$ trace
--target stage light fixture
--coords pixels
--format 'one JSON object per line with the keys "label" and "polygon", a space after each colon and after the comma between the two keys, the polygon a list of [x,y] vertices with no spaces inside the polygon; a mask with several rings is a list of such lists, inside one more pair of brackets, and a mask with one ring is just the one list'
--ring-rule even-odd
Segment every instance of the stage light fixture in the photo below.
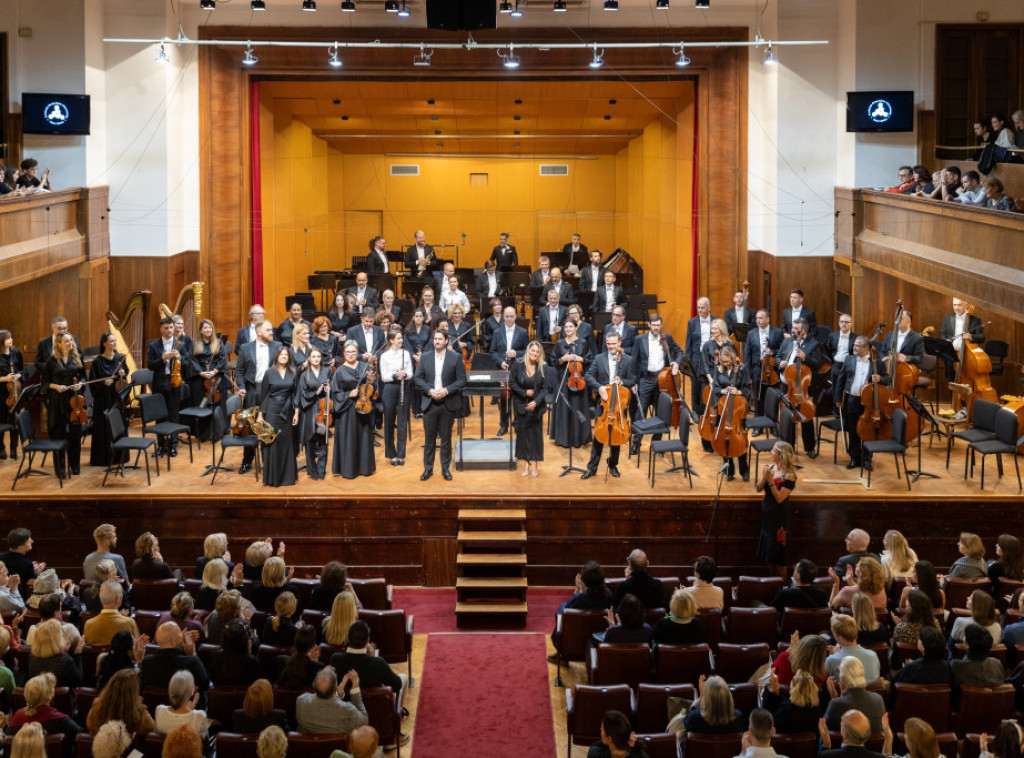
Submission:
{"label": "stage light fixture", "polygon": [[669,0],[656,0],[655,9],[667,10],[669,7]]}
{"label": "stage light fixture", "polygon": [[165,47],[161,42],[158,53],[155,59],[156,62],[165,63],[169,63],[170,60],[166,52]]}
{"label": "stage light fixture", "polygon": [[678,56],[674,64],[678,67],[685,67],[689,65],[692,61],[685,55],[684,46],[681,42],[678,51],[674,50],[672,51],[678,55]]}
{"label": "stage light fixture", "polygon": [[266,9],[265,0],[251,0],[251,11],[265,11]]}
{"label": "stage light fixture", "polygon": [[604,50],[598,51],[595,44],[594,48],[592,61],[589,63],[589,67],[593,69],[598,69],[604,65],[603,56]]}
{"label": "stage light fixture", "polygon": [[354,0],[344,0],[341,4],[341,11],[346,12],[355,12],[356,8]]}
{"label": "stage light fixture", "polygon": [[337,68],[341,67],[343,63],[338,56],[338,47],[336,43],[331,50],[328,62],[331,67]]}
{"label": "stage light fixture", "polygon": [[248,45],[242,62],[245,65],[251,66],[258,62],[259,58],[254,55],[252,46]]}
{"label": "stage light fixture", "polygon": [[431,65],[430,59],[434,53],[433,48],[429,53],[425,51],[425,46],[421,42],[420,53],[413,58],[413,66],[428,67]]}
{"label": "stage light fixture", "polygon": [[508,0],[503,0],[499,5],[499,13],[511,13],[512,9],[512,3]]}
{"label": "stage light fixture", "polygon": [[519,0],[515,0],[515,4],[514,9],[510,12],[510,16],[516,18],[520,18],[524,15],[521,9],[520,11],[519,4]]}
{"label": "stage light fixture", "polygon": [[603,11],[616,11],[619,9],[619,5],[618,0],[605,0],[603,7]]}
{"label": "stage light fixture", "polygon": [[506,54],[499,50],[497,52],[498,56],[503,59],[503,66],[510,69],[518,68],[520,64],[520,58],[514,54],[514,47],[513,43],[509,43],[508,48],[508,53]]}
{"label": "stage light fixture", "polygon": [[317,9],[315,0],[303,0],[302,5],[302,10],[309,12],[315,12]]}
{"label": "stage light fixture", "polygon": [[695,8],[705,10],[710,8],[710,0],[695,0]]}
{"label": "stage light fixture", "polygon": [[763,63],[768,66],[772,66],[776,64],[777,60],[774,55],[772,45],[769,41],[765,50]]}
{"label": "stage light fixture", "polygon": [[400,9],[398,12],[398,16],[402,18],[407,18],[411,15],[409,11],[406,6],[406,0],[402,0],[402,4]]}
{"label": "stage light fixture", "polygon": [[553,8],[553,12],[567,12],[567,6],[565,0],[555,0]]}
{"label": "stage light fixture", "polygon": [[212,11],[216,9],[216,0],[200,0],[200,10]]}
{"label": "stage light fixture", "polygon": [[386,0],[385,5],[385,12],[398,13],[399,7],[398,0]]}

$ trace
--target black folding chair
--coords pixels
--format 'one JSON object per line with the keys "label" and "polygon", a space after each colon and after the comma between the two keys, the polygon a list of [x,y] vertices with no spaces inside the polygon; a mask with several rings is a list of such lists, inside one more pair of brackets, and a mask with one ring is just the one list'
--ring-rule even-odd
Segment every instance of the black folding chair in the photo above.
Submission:
{"label": "black folding chair", "polygon": [[671,419],[672,399],[667,393],[661,392],[658,397],[656,412],[655,416],[636,420],[632,425],[632,431],[637,451],[637,469],[640,465],[640,447],[643,437],[649,435],[660,435],[671,434],[671,428],[670,423]]}
{"label": "black folding chair", "polygon": [[[242,399],[239,395],[234,395],[227,400],[226,407],[216,406],[213,410],[213,428],[212,463],[204,472],[203,476],[212,471],[211,486],[215,481],[217,472],[222,470],[227,471],[231,469],[222,465],[226,450],[230,448],[251,448],[256,449],[254,473],[258,483],[260,476],[261,462],[258,450],[258,440],[254,433],[244,437],[234,435],[229,432],[228,413],[234,413],[241,409]],[[216,443],[219,439],[221,447],[220,458],[213,458],[216,452]]]}
{"label": "black folding chair", "polygon": [[193,453],[190,428],[186,425],[169,421],[167,408],[163,395],[156,393],[138,395],[142,419],[142,435],[152,434],[164,440],[163,453],[167,458],[167,469],[170,470],[170,452],[171,446],[170,439],[184,433],[189,449],[190,463],[193,462]]}
{"label": "black folding chair", "polygon": [[[116,468],[123,479],[126,460],[130,458],[131,451],[136,451],[136,460],[133,467],[138,469],[138,461],[141,456],[145,461],[147,480],[147,485],[151,486],[148,449],[155,445],[155,440],[147,438],[131,438],[126,429],[119,408],[113,407],[104,412],[104,421],[107,425],[110,460],[100,486],[105,486],[109,473]],[[159,477],[159,464],[155,469]]]}
{"label": "black folding chair", "polygon": [[[862,442],[862,447],[867,456],[862,456],[861,474],[863,474],[865,457],[872,456],[877,453],[893,453],[896,466],[897,479],[900,478],[899,464],[902,457],[903,463],[904,475],[906,479],[908,490],[911,490],[911,482],[908,474],[905,459],[907,414],[901,409],[896,409],[893,414],[892,423],[892,435],[890,440],[871,440]],[[868,486],[870,489],[871,472],[875,465],[868,469]]]}
{"label": "black folding chair", "polygon": [[[32,468],[34,455],[39,452],[43,453],[41,465],[45,467],[47,454],[53,453],[55,460],[58,454],[66,453],[67,440],[36,440],[34,434],[34,428],[29,411],[25,410],[17,414],[16,419],[22,444],[22,452],[17,473],[12,484],[13,492],[19,479],[34,474],[48,476],[50,472],[40,469]],[[58,474],[61,490],[63,485],[63,479],[71,475],[66,455],[64,475]]]}
{"label": "black folding chair", "polygon": [[1002,473],[1002,454],[1010,455],[1013,459],[1017,476],[1019,490],[1021,486],[1021,479],[1016,450],[1018,444],[1017,435],[1017,417],[1010,409],[1002,408],[997,412],[994,426],[995,438],[993,439],[969,443],[965,461],[965,480],[967,476],[967,462],[969,458],[972,477],[973,473],[974,453],[981,453],[982,457],[981,468],[981,488],[984,489],[985,457],[993,454],[997,456],[998,472],[1001,479]]}

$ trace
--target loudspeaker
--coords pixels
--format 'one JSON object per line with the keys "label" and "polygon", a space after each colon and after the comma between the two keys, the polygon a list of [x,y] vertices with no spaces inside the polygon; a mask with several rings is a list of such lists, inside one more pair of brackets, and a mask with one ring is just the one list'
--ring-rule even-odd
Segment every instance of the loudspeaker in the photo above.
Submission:
{"label": "loudspeaker", "polygon": [[427,28],[451,31],[489,29],[496,29],[496,21],[497,15],[494,0],[426,0],[427,20]]}

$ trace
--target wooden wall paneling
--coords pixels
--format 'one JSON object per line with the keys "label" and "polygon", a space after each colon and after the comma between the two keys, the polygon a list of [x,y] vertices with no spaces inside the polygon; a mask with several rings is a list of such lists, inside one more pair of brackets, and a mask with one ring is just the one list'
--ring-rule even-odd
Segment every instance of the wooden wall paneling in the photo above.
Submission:
{"label": "wooden wall paneling", "polygon": [[458,552],[458,545],[456,540],[451,537],[423,538],[423,556],[422,560],[423,572],[423,583],[427,586],[454,586],[457,575],[456,561]]}
{"label": "wooden wall paneling", "polygon": [[0,205],[0,288],[27,282],[75,265],[85,259],[85,245],[84,231],[79,228],[79,211],[80,189],[68,189],[6,202]]}
{"label": "wooden wall paneling", "polygon": [[[750,282],[750,292],[747,303],[756,310],[768,307],[770,314],[775,301],[779,298],[776,282],[776,257],[760,250],[750,250],[747,254],[747,275]],[[721,313],[728,308],[731,302],[731,298],[720,305],[713,302],[712,307],[716,313]],[[772,323],[777,325],[778,321],[773,317]],[[771,296],[771,303],[767,300]]]}
{"label": "wooden wall paneling", "polygon": [[800,289],[804,292],[805,302],[808,307],[815,311],[819,325],[828,326],[833,330],[838,328],[834,305],[835,301],[835,280],[833,272],[833,261],[831,257],[813,256],[780,256],[775,259],[777,274],[775,288],[773,323],[781,324],[782,311],[789,306],[789,294],[792,289]]}
{"label": "wooden wall paneling", "polygon": [[935,152],[936,138],[936,115],[934,110],[927,110],[919,109],[917,113],[917,138],[918,164],[932,166]]}
{"label": "wooden wall paneling", "polygon": [[[148,256],[111,256],[111,284],[106,308],[119,314],[130,295],[138,291],[149,290],[153,293],[144,331],[145,339],[154,339],[159,331],[159,303],[165,303],[173,307],[179,293],[186,284],[200,279],[200,251],[184,251],[168,257]],[[217,328],[222,332],[234,334],[237,320],[231,319],[226,324],[226,328],[216,321]],[[210,314],[209,288],[204,294],[204,318]]]}
{"label": "wooden wall paneling", "polygon": [[17,348],[22,352],[27,364],[34,359],[38,340],[51,333],[51,319],[60,314],[67,318],[71,332],[77,336],[84,345],[89,342],[91,331],[88,309],[81,309],[85,301],[80,294],[79,272],[77,266],[56,271],[46,276],[6,288],[0,297],[0,327],[11,330]]}
{"label": "wooden wall paneling", "polygon": [[86,255],[91,260],[110,256],[110,241],[108,216],[109,196],[109,187],[105,185],[81,188],[77,222],[79,230],[86,238]]}

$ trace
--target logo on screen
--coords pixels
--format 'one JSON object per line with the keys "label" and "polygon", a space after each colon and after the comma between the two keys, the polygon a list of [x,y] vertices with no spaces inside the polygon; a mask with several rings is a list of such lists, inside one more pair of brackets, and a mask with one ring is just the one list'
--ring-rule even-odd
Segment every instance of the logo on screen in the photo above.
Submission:
{"label": "logo on screen", "polygon": [[44,112],[44,118],[51,126],[63,126],[68,120],[70,116],[67,106],[60,102],[52,102],[47,105]]}
{"label": "logo on screen", "polygon": [[868,114],[870,119],[876,123],[884,123],[890,120],[893,114],[893,109],[891,105],[887,100],[881,99],[876,99],[868,106]]}

